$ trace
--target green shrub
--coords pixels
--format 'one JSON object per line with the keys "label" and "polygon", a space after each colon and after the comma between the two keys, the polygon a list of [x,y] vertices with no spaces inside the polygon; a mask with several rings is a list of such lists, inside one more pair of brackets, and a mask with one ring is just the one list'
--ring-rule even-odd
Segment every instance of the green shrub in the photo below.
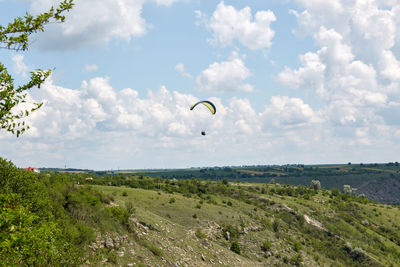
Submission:
{"label": "green shrub", "polygon": [[293,250],[297,252],[299,252],[302,248],[301,244],[299,242],[295,241],[293,244]]}
{"label": "green shrub", "polygon": [[202,233],[200,229],[197,229],[195,233],[196,237],[198,237],[200,239],[206,238],[206,235],[203,233]]}
{"label": "green shrub", "polygon": [[293,255],[290,259],[290,263],[296,266],[300,266],[303,261],[303,258],[301,254],[295,254],[297,255]]}
{"label": "green shrub", "polygon": [[42,222],[38,220],[38,216],[30,212],[28,208],[21,205],[18,195],[14,194],[0,194],[0,265],[5,266],[16,266],[20,265],[33,266],[44,266],[51,262],[56,263],[60,252],[56,246],[55,239],[59,237],[60,232],[55,223],[49,222]]}
{"label": "green shrub", "polygon": [[112,216],[117,219],[120,223],[127,226],[128,224],[128,220],[131,214],[124,208],[122,207],[116,206],[112,206],[114,207],[108,207],[107,209],[111,215]]}
{"label": "green shrub", "polygon": [[107,258],[108,262],[115,265],[116,263],[117,265],[118,260],[115,250],[109,250],[107,254]]}
{"label": "green shrub", "polygon": [[176,202],[176,199],[174,198],[170,198],[169,201],[170,205],[171,204]]}
{"label": "green shrub", "polygon": [[125,203],[126,209],[130,214],[131,214],[135,213],[136,209],[133,204],[132,202],[127,202]]}
{"label": "green shrub", "polygon": [[227,224],[222,227],[222,233],[224,236],[226,232],[229,232],[230,236],[230,238],[236,239],[239,238],[240,234],[238,227],[228,224]]}
{"label": "green shrub", "polygon": [[263,242],[261,246],[261,250],[265,252],[269,251],[271,249],[272,245],[270,241],[267,240]]}
{"label": "green shrub", "polygon": [[275,219],[272,224],[272,229],[273,227],[274,232],[278,232],[279,231],[279,227],[280,225],[278,220],[276,219]]}
{"label": "green shrub", "polygon": [[128,196],[128,195],[127,191],[123,191],[122,193],[122,197],[123,195],[124,197]]}
{"label": "green shrub", "polygon": [[232,251],[235,253],[240,255],[241,253],[240,247],[238,241],[232,241],[230,249]]}
{"label": "green shrub", "polygon": [[8,161],[0,157],[0,193],[12,193],[19,194],[25,206],[31,206],[30,211],[39,215],[40,219],[48,219],[53,215],[51,214],[52,204],[46,187],[38,175],[30,171],[18,169],[11,161]]}

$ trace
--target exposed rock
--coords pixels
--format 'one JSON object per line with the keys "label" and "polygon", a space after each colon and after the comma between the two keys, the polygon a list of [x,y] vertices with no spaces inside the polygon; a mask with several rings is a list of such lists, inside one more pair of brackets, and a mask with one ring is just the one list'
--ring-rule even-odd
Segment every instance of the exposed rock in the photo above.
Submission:
{"label": "exposed rock", "polygon": [[369,221],[365,219],[361,221],[361,224],[365,226],[369,226]]}
{"label": "exposed rock", "polygon": [[121,243],[121,241],[120,236],[119,238],[118,236],[114,238],[113,241],[114,242],[114,246],[119,247]]}
{"label": "exposed rock", "polygon": [[204,261],[206,261],[205,257],[203,256],[205,255],[201,255],[201,259]]}
{"label": "exposed rock", "polygon": [[224,235],[225,239],[229,241],[230,239],[230,235],[229,231],[226,231]]}
{"label": "exposed rock", "polygon": [[291,208],[285,204],[281,204],[278,206],[278,210],[280,210],[288,212],[292,214],[296,215],[296,212]]}
{"label": "exposed rock", "polygon": [[89,249],[90,247],[95,253],[97,251],[98,247],[97,243],[93,242],[95,243],[91,243],[93,244],[89,245]]}
{"label": "exposed rock", "polygon": [[210,247],[213,245],[210,243],[205,239],[204,238],[201,242],[202,245],[206,247]]}
{"label": "exposed rock", "polygon": [[114,248],[114,246],[112,238],[108,237],[107,237],[105,241],[105,247],[110,248]]}
{"label": "exposed rock", "polygon": [[97,244],[99,248],[104,248],[105,246],[105,241],[104,240],[101,240],[97,241]]}
{"label": "exposed rock", "polygon": [[318,228],[318,229],[325,230],[326,230],[322,224],[323,223],[321,223],[314,219],[309,217],[306,215],[304,215],[304,218],[307,223],[312,225]]}

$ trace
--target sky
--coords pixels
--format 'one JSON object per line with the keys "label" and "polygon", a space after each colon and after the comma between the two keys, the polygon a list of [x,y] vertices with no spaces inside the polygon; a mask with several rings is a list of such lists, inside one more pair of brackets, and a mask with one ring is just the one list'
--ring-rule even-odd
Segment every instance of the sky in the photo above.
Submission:
{"label": "sky", "polygon": [[[65,23],[48,24],[44,32],[31,35],[28,51],[0,50],[0,61],[8,67],[17,84],[25,84],[34,69],[52,69],[52,74],[41,87],[29,90],[26,104],[18,108],[29,108],[35,102],[44,102],[43,107],[25,119],[31,129],[19,137],[0,130],[0,155],[20,167],[49,167],[105,170],[287,164],[371,163],[400,161],[400,2],[396,0],[258,0],[247,1],[183,0],[75,0],[75,7],[67,13]],[[35,14],[46,11],[58,2],[51,0],[0,0],[0,26],[27,12]],[[191,111],[190,106],[198,100],[211,100],[218,110],[214,116],[201,104]]]}

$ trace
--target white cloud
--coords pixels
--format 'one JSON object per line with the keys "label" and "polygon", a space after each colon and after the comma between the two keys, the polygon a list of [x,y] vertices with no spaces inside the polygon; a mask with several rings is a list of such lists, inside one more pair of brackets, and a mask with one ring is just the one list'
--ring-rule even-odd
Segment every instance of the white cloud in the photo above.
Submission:
{"label": "white cloud", "polygon": [[178,0],[151,0],[157,3],[159,5],[170,6],[174,3],[180,1]]}
{"label": "white cloud", "polygon": [[[226,105],[218,98],[212,97],[208,98],[217,106],[217,113],[213,115],[205,108],[201,106],[192,111],[188,108],[198,99],[192,95],[169,90],[163,86],[142,96],[136,90],[129,88],[118,90],[111,85],[107,77],[97,77],[82,83],[80,88],[73,89],[57,86],[50,77],[37,93],[34,99],[28,92],[28,103],[43,101],[45,105],[26,120],[32,128],[18,139],[4,132],[0,132],[0,144],[3,156],[14,161],[21,166],[62,166],[102,169],[119,166],[126,168],[205,166],[227,164],[265,164],[309,161],[315,163],[315,155],[321,155],[321,160],[333,160],[325,155],[334,152],[337,158],[349,158],[348,149],[344,149],[350,145],[360,147],[376,145],[377,139],[398,138],[399,134],[395,125],[375,129],[366,124],[358,123],[360,110],[349,103],[343,106],[332,104],[332,112],[336,112],[344,120],[336,122],[341,126],[341,135],[333,131],[335,121],[325,119],[325,114],[315,110],[300,98],[284,96],[273,96],[262,113],[257,112],[248,99],[235,97],[228,99]],[[206,130],[207,136],[199,135],[202,130]],[[392,103],[393,108],[398,109],[398,103]]]}
{"label": "white cloud", "polygon": [[185,68],[183,63],[180,63],[175,66],[175,70],[181,75],[184,77],[191,79],[192,77],[192,75],[186,72]]}
{"label": "white cloud", "polygon": [[[254,18],[251,13],[251,9],[247,6],[241,10],[236,10],[236,8],[232,6],[224,4],[222,0],[218,5],[212,16],[206,24],[209,29],[213,32],[213,37],[212,42],[218,43],[223,46],[233,45],[234,41],[237,40],[243,45],[253,50],[266,48],[271,46],[271,41],[275,33],[270,27],[271,22],[275,21],[276,18],[273,12],[269,10],[265,10],[256,12]],[[197,17],[198,19],[203,17],[201,13],[197,12]]]}
{"label": "white cloud", "polygon": [[14,70],[17,74],[21,75],[24,79],[28,77],[27,73],[29,68],[28,67],[24,62],[24,55],[22,54],[15,54],[12,58],[12,60],[14,64]]}
{"label": "white cloud", "polygon": [[202,73],[196,79],[199,89],[204,91],[217,92],[227,92],[240,91],[249,92],[253,91],[253,86],[243,82],[252,75],[251,71],[247,68],[241,58],[235,57],[228,61],[216,62],[210,64],[208,68],[202,71]]}
{"label": "white cloud", "polygon": [[268,128],[272,126],[274,127],[281,128],[305,127],[315,123],[320,123],[323,121],[317,113],[313,111],[309,105],[304,103],[301,99],[297,98],[291,98],[287,96],[275,96],[270,98],[270,103],[262,115],[264,123],[264,127]]}
{"label": "white cloud", "polygon": [[98,70],[98,66],[95,64],[88,64],[84,66],[83,71],[86,72],[92,72]]}
{"label": "white cloud", "polygon": [[[159,5],[170,6],[178,0],[76,0],[73,8],[66,15],[66,19],[64,23],[60,24],[49,25],[36,42],[41,48],[53,50],[62,50],[75,49],[85,46],[104,45],[114,38],[130,41],[134,37],[140,37],[147,33],[149,27],[142,15],[143,5],[148,2],[154,2]],[[56,6],[59,1],[53,0],[31,0],[31,13],[37,13],[47,11],[51,5]]]}
{"label": "white cloud", "polygon": [[[385,109],[392,98],[396,99],[400,96],[399,85],[399,78],[400,62],[394,48],[400,45],[400,40],[396,35],[399,31],[400,20],[396,15],[400,9],[400,4],[397,0],[390,3],[382,1],[346,1],[342,0],[328,1],[311,0],[313,1],[297,0],[297,3],[304,11],[291,11],[297,18],[300,27],[295,32],[307,34],[313,37],[319,47],[317,51],[311,51],[299,56],[301,65],[299,68],[286,67],[278,74],[277,78],[282,84],[316,93],[317,98],[323,103],[323,108],[319,111],[326,120],[333,131],[344,139],[349,138],[347,144],[373,145],[385,122]],[[389,127],[387,131],[394,131]]]}

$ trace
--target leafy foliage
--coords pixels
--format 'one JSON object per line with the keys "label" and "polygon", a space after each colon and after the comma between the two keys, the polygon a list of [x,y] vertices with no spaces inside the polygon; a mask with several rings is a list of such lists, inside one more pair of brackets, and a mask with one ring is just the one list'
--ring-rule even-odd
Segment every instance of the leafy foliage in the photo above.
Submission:
{"label": "leafy foliage", "polygon": [[65,17],[62,13],[71,9],[73,5],[73,0],[64,0],[57,8],[51,7],[49,11],[35,16],[27,13],[23,18],[19,17],[14,19],[14,21],[10,23],[5,27],[0,25],[0,48],[5,48],[13,50],[27,50],[29,42],[28,36],[32,34],[38,32],[43,32],[45,24],[60,22],[65,22]]}
{"label": "leafy foliage", "polygon": [[[32,103],[33,107],[24,110],[14,111],[21,104],[26,102],[26,90],[36,87],[40,87],[50,75],[52,71],[38,69],[31,73],[30,81],[24,85],[18,86],[14,86],[14,80],[8,72],[6,67],[0,61],[0,128],[12,133],[18,137],[26,131],[29,127],[22,119],[28,116],[33,112],[41,107],[44,103]],[[73,5],[73,0],[64,0],[57,8],[51,7],[49,11],[35,16],[33,16],[27,13],[23,18],[19,17],[15,18],[13,22],[9,23],[6,27],[0,25],[0,48],[4,48],[17,51],[22,50],[27,50],[29,43],[29,36],[34,33],[44,31],[44,26],[49,23],[64,22],[65,18],[62,12],[69,11]]]}

